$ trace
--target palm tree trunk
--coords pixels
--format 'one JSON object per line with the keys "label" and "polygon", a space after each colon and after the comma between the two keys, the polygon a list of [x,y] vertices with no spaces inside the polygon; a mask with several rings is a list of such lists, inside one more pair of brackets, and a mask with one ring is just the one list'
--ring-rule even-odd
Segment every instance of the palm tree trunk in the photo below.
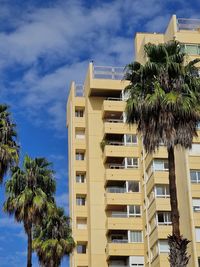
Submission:
{"label": "palm tree trunk", "polygon": [[170,250],[169,257],[170,267],[186,267],[188,264],[190,258],[191,257],[187,255],[187,246],[190,241],[180,235],[180,227],[179,216],[178,205],[177,196],[176,181],[175,166],[174,149],[175,148],[171,147],[168,149],[168,153],[169,175],[169,183],[170,199],[171,209],[172,231],[172,235],[168,235],[168,242]]}
{"label": "palm tree trunk", "polygon": [[28,243],[27,258],[27,267],[32,267],[32,225],[30,225],[32,224],[28,225],[27,230],[28,239]]}
{"label": "palm tree trunk", "polygon": [[178,204],[177,197],[176,182],[175,165],[174,152],[174,148],[172,147],[171,146],[168,150],[168,155],[169,173],[169,185],[170,197],[171,211],[172,229],[172,235],[174,235],[178,238],[180,238],[180,228],[179,217]]}

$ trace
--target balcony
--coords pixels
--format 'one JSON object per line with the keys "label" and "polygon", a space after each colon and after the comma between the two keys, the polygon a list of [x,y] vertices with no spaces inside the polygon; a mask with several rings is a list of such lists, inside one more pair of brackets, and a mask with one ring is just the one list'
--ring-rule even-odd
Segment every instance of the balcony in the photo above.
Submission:
{"label": "balcony", "polygon": [[[103,156],[103,159],[104,163],[107,163],[112,161],[111,157],[115,158],[118,157],[118,158],[122,157],[123,158],[130,158],[134,156],[134,157],[139,158],[139,156],[140,156],[138,147],[133,145],[132,146],[128,146],[120,145],[120,143],[113,143],[105,145]],[[124,162],[121,164],[125,164],[125,160]]]}
{"label": "balcony", "polygon": [[155,244],[158,239],[167,239],[168,235],[171,234],[172,230],[172,226],[170,225],[159,225],[154,229],[155,230],[151,232],[150,237],[150,247],[151,247]]}
{"label": "balcony", "polygon": [[[142,218],[140,217],[128,217],[128,216],[127,212],[120,212],[117,214],[116,212],[115,215],[113,215],[117,217],[115,217],[108,217],[107,219],[106,226],[108,230],[122,230],[126,229],[133,230],[141,230],[142,222]],[[116,216],[120,216],[118,217]]]}
{"label": "balcony", "polygon": [[112,112],[112,113],[119,112],[123,112],[125,111],[126,103],[124,100],[123,102],[121,97],[115,98],[110,97],[105,100],[104,100],[102,108],[102,118],[108,117],[107,116],[108,114]]}
{"label": "balcony", "polygon": [[144,254],[144,244],[142,243],[108,243],[106,249],[107,258],[109,258],[112,256],[131,256],[129,255],[143,256]]}
{"label": "balcony", "polygon": [[177,29],[180,30],[196,31],[199,31],[200,29],[200,19],[192,19],[178,18],[177,21]]}
{"label": "balcony", "polygon": [[87,83],[89,83],[88,90],[88,95],[91,96],[112,97],[120,97],[122,91],[129,83],[128,81],[124,81],[123,78],[124,72],[124,68],[122,67],[100,66],[96,66],[92,64],[94,63],[90,63],[88,72],[87,77]]}
{"label": "balcony", "polygon": [[154,198],[151,204],[148,209],[148,217],[151,218],[152,218],[157,211],[169,211],[171,210],[170,203],[170,199],[168,198],[164,198],[165,197],[161,198]]}
{"label": "balcony", "polygon": [[105,204],[108,205],[132,205],[134,204],[141,205],[141,194],[139,193],[120,193],[122,194],[116,193],[106,193],[105,200]]}
{"label": "balcony", "polygon": [[[118,166],[112,165],[107,167],[112,167],[110,168],[106,168],[105,173],[105,184],[106,184],[110,181],[119,181],[123,180],[127,181],[134,180],[140,180],[140,170],[138,168],[126,169],[120,165]],[[118,167],[120,168],[117,168]]]}
{"label": "balcony", "polygon": [[109,259],[108,264],[109,267],[121,267],[119,266],[123,267],[121,266],[125,267],[129,267],[130,266],[129,263],[129,257],[117,256],[112,257],[112,255]]}
{"label": "balcony", "polygon": [[169,175],[167,171],[153,171],[150,177],[147,182],[147,194],[149,194],[152,190],[155,184],[167,184],[165,185],[169,184],[169,177],[168,177]]}

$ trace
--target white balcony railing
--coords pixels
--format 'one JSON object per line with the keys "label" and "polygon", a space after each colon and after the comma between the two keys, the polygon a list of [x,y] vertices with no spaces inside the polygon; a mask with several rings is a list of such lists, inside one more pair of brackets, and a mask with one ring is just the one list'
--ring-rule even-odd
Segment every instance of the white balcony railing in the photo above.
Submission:
{"label": "white balcony railing", "polygon": [[115,212],[111,212],[111,218],[127,218],[128,217],[128,213],[126,212],[119,212],[121,211],[117,212],[113,211]]}
{"label": "white balcony railing", "polygon": [[84,95],[84,86],[81,84],[76,84],[75,87],[75,95],[79,97],[85,96]]}
{"label": "white balcony railing", "polygon": [[124,76],[124,68],[122,67],[103,66],[102,66],[94,66],[93,69],[93,78],[96,79],[107,79],[118,80],[122,80]]}
{"label": "white balcony railing", "polygon": [[105,119],[105,122],[114,123],[123,123],[124,122],[123,119],[114,119],[109,118]]}
{"label": "white balcony railing", "polygon": [[111,187],[109,188],[108,186],[107,191],[109,193],[126,193],[127,192],[126,188],[118,187]]}
{"label": "white balcony railing", "polygon": [[192,19],[178,18],[177,21],[177,26],[178,30],[192,30],[192,31],[196,30],[200,30],[200,19]]}
{"label": "white balcony railing", "polygon": [[112,238],[111,243],[128,243],[128,239],[113,239]]}

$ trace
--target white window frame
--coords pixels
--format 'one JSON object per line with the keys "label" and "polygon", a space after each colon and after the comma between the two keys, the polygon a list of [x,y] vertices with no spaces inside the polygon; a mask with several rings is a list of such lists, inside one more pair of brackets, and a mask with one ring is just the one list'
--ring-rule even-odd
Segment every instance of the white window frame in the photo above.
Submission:
{"label": "white window frame", "polygon": [[85,183],[86,179],[85,174],[83,173],[77,173],[76,176],[76,183]]}
{"label": "white window frame", "polygon": [[[136,134],[124,134],[124,144],[125,146],[132,145],[136,145],[138,143],[138,139]],[[131,140],[130,139],[130,143],[127,139],[128,135],[129,136]],[[136,141],[133,140],[136,139]]]}
{"label": "white window frame", "polygon": [[77,161],[84,161],[85,155],[85,153],[83,152],[76,152],[76,153],[75,157]]}
{"label": "white window frame", "polygon": [[194,143],[193,142],[192,147],[189,151],[189,155],[194,156],[199,156],[200,154],[200,143]]}
{"label": "white window frame", "polygon": [[[167,168],[166,169],[165,164],[168,164],[168,161],[166,160],[162,160],[158,159],[160,160],[154,160],[153,163],[153,171],[168,171],[169,169],[169,167]],[[160,162],[158,163],[160,163],[161,167],[162,168],[158,169],[156,167],[156,163]]]}
{"label": "white window frame", "polygon": [[[199,184],[200,182],[200,177],[199,173],[200,175],[200,170],[192,170],[191,168],[190,173],[190,177],[191,183],[195,184]],[[196,176],[196,182],[194,182],[191,178],[191,172],[194,172]]]}
{"label": "white window frame", "polygon": [[200,198],[193,198],[192,201],[193,211],[196,212],[200,212]]}
{"label": "white window frame", "polygon": [[163,242],[163,241],[167,243],[168,244],[167,238],[166,240],[159,240],[158,243],[158,248],[159,254],[162,253],[169,253],[169,248],[164,250],[161,250],[161,242]]}
{"label": "white window frame", "polygon": [[75,130],[75,138],[79,140],[84,140],[85,138],[85,130]]}
{"label": "white window frame", "polygon": [[[125,167],[126,169],[133,168],[138,168],[139,166],[139,162],[138,158],[134,157],[126,157],[125,160]],[[135,159],[137,162],[137,164],[134,164]],[[131,164],[128,163],[129,159],[131,162]]]}
{"label": "white window frame", "polygon": [[[142,216],[141,207],[140,205],[128,205],[127,208],[127,213],[128,217],[141,217]],[[137,213],[137,207],[141,208],[140,209],[140,213]],[[133,213],[130,212],[130,208],[133,207]]]}
{"label": "white window frame", "polygon": [[[140,193],[140,182],[136,180],[132,180],[134,181],[126,181],[126,192],[127,192],[130,193],[128,192],[133,193]],[[129,191],[129,183],[138,183],[139,191]]]}
{"label": "white window frame", "polygon": [[[169,212],[164,211],[160,211],[156,213],[156,219],[157,225],[171,225],[172,224],[171,217],[171,213]],[[164,222],[159,222],[158,220],[158,216],[159,214],[157,213],[163,213],[163,216]]]}
{"label": "white window frame", "polygon": [[[158,184],[160,185],[156,185],[154,188],[155,192],[154,190],[155,194],[155,197],[158,198],[169,198],[170,196],[170,194],[167,194],[167,190],[168,192],[167,187],[168,186],[170,185],[164,184]],[[161,187],[165,188],[164,189],[164,194],[162,195],[157,194],[157,188],[158,186]]]}
{"label": "white window frame", "polygon": [[[128,243],[143,243],[143,231],[141,230],[129,230],[128,233]],[[140,233],[141,241],[131,241],[131,232],[136,233]]]}
{"label": "white window frame", "polygon": [[195,232],[196,242],[198,242],[199,244],[200,240],[200,227],[195,227]]}
{"label": "white window frame", "polygon": [[79,206],[86,206],[86,197],[84,196],[76,196],[76,205]]}
{"label": "white window frame", "polygon": [[80,118],[84,117],[84,109],[79,108],[75,108],[75,116],[76,118]]}

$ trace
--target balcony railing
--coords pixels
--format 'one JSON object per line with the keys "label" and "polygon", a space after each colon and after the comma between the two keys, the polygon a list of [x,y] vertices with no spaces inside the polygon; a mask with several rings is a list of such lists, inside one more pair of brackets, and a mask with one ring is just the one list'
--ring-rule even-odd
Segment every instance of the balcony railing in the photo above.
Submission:
{"label": "balcony railing", "polygon": [[109,187],[111,188],[107,188],[107,192],[110,193],[126,193],[126,191],[127,193],[126,188],[116,187]]}
{"label": "balcony railing", "polygon": [[105,99],[108,101],[122,101],[122,98],[119,98],[109,97]]}
{"label": "balcony railing", "polygon": [[177,19],[177,26],[178,30],[190,30],[194,31],[195,30],[200,30],[200,19],[190,19],[181,18]]}
{"label": "balcony railing", "polygon": [[122,212],[118,211],[120,212],[111,212],[111,218],[127,218],[128,216],[127,212]]}
{"label": "balcony railing", "polygon": [[84,95],[84,86],[81,84],[76,84],[75,87],[75,92],[76,94],[75,95],[79,97],[85,96]]}
{"label": "balcony railing", "polygon": [[114,123],[123,123],[124,122],[123,119],[114,119],[109,118],[105,119],[105,122]]}
{"label": "balcony railing", "polygon": [[128,243],[128,239],[113,239],[112,238],[111,243]]}
{"label": "balcony railing", "polygon": [[127,166],[120,164],[114,164],[112,163],[108,165],[108,168],[111,169],[137,169],[138,167],[138,165],[127,165]]}
{"label": "balcony railing", "polygon": [[124,146],[125,145],[124,142],[118,141],[107,141],[108,146],[109,145],[120,146]]}
{"label": "balcony railing", "polygon": [[124,76],[124,69],[123,67],[119,67],[103,66],[94,66],[93,69],[93,78],[96,79],[107,79],[118,80],[122,80]]}

